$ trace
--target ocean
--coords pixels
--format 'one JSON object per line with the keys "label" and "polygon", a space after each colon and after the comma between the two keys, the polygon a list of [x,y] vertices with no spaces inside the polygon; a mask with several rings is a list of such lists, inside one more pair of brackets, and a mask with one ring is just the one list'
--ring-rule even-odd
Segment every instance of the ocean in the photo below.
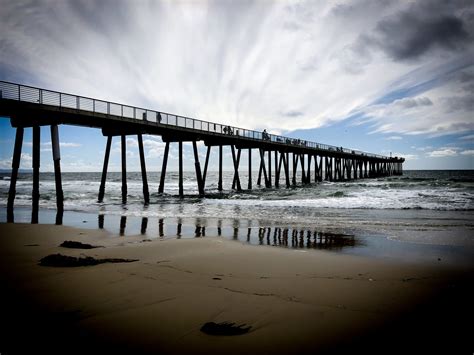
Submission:
{"label": "ocean", "polygon": [[[217,172],[208,172],[205,198],[199,198],[194,172],[184,172],[184,198],[178,198],[178,172],[167,172],[164,195],[158,194],[159,172],[148,172],[150,204],[144,206],[140,172],[127,172],[128,192],[127,204],[123,205],[121,197],[121,173],[113,172],[108,174],[103,204],[97,202],[101,173],[62,173],[65,210],[62,224],[84,228],[103,228],[118,236],[142,235],[143,239],[217,236],[255,245],[270,245],[308,252],[313,249],[335,252],[414,261],[472,263],[474,252],[474,170],[454,171],[405,171],[403,176],[355,180],[343,182],[323,182],[286,189],[282,178],[279,189],[256,187],[257,175],[253,176],[253,190],[246,190],[248,178],[244,173],[240,174],[243,192],[231,190],[233,172],[223,172],[223,193],[217,190]],[[15,222],[29,223],[31,217],[32,173],[19,173],[15,206]],[[55,185],[53,173],[40,173],[40,223],[55,223]],[[9,173],[0,173],[0,222],[6,222],[6,207],[9,185]]]}

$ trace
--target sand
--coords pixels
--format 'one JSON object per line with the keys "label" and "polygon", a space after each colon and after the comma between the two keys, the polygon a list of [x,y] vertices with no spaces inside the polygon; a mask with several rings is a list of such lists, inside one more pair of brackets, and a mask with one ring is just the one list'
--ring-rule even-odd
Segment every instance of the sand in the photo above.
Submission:
{"label": "sand", "polygon": [[[143,241],[142,237],[114,237],[102,230],[87,230],[48,225],[0,224],[0,255],[2,295],[1,306],[3,330],[0,339],[0,354],[41,352],[58,353],[131,353],[176,354],[191,353],[214,354],[395,353],[471,353],[474,349],[471,337],[473,308],[472,269],[461,269],[441,262],[427,265],[345,255],[324,251],[290,250],[267,246],[252,246],[216,237]],[[140,261],[123,264],[110,264],[73,268],[44,267],[37,264],[41,257],[56,253],[72,256],[136,259]],[[253,326],[247,334],[232,336],[212,336],[199,331],[204,322],[226,322]],[[105,247],[86,250],[60,248],[60,244],[67,239]]]}

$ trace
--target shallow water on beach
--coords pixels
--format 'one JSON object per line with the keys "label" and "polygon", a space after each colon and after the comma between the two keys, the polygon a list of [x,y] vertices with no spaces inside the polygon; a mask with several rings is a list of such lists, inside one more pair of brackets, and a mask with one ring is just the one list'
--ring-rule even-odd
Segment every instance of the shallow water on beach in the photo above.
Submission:
{"label": "shallow water on beach", "polygon": [[[108,173],[104,203],[96,202],[101,173],[63,173],[63,187],[65,198],[65,211],[63,224],[77,227],[102,228],[118,235],[143,235],[148,238],[220,236],[256,245],[274,245],[301,250],[318,249],[371,256],[437,260],[438,258],[451,259],[458,262],[472,260],[474,255],[474,171],[408,171],[402,176],[341,182],[326,182],[288,188],[268,189],[253,185],[253,190],[238,193],[231,190],[233,172],[224,172],[224,192],[217,192],[217,172],[208,172],[205,198],[198,198],[194,173],[185,173],[184,186],[185,197],[181,199],[177,196],[178,188],[177,173],[171,172],[166,176],[165,195],[157,194],[159,173],[149,172],[150,205],[144,207],[140,173],[128,173],[128,198],[126,206],[121,201],[121,173]],[[40,223],[55,223],[55,187],[53,173],[42,173],[40,177]],[[29,223],[31,216],[31,174],[23,173],[19,178],[15,203],[15,221]],[[6,222],[6,206],[9,184],[9,174],[0,174],[0,222]],[[243,173],[240,178],[244,189],[247,185],[248,177]],[[254,185],[257,180],[256,174],[253,178]],[[279,184],[284,187],[284,178]]]}

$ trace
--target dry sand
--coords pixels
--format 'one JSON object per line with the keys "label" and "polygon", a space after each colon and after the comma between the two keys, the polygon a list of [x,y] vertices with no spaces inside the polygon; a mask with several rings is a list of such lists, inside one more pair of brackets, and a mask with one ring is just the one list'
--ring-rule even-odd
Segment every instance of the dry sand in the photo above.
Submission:
{"label": "dry sand", "polygon": [[[105,232],[47,225],[1,224],[0,253],[2,296],[0,307],[2,313],[1,354],[41,352],[58,353],[131,353],[177,354],[190,353],[249,354],[358,353],[471,353],[474,349],[472,339],[472,270],[459,270],[440,261],[435,265],[412,264],[351,256],[322,251],[307,251],[251,246],[215,237],[144,241],[139,237],[112,237]],[[75,256],[85,255],[100,258],[126,258],[140,260],[130,264],[110,264],[73,268],[42,267],[37,264],[41,258],[54,253]],[[236,336],[214,336],[201,333],[200,326],[210,321],[244,323],[253,327],[249,333]],[[74,240],[105,247],[91,250],[64,249],[58,246],[65,240]]]}

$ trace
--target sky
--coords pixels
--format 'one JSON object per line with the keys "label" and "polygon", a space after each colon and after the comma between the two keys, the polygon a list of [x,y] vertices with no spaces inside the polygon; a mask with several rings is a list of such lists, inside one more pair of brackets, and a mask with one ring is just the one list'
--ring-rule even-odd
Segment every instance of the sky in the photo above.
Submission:
{"label": "sky", "polygon": [[[474,1],[427,1],[251,1],[31,0],[0,0],[0,80],[8,81],[117,102],[252,129],[381,154],[405,157],[404,169],[474,169]],[[60,125],[62,171],[101,171],[106,141],[100,130]],[[15,132],[7,118],[0,118],[0,169],[10,169]],[[160,170],[164,145],[159,137],[145,135],[144,141],[148,171]],[[41,171],[53,170],[49,128],[42,127]],[[136,137],[130,135],[127,139],[128,171],[140,170]],[[26,129],[21,168],[31,168],[31,130]],[[110,171],[120,171],[120,138],[114,138]],[[194,168],[191,146],[185,145],[185,169]],[[177,167],[177,145],[171,144],[170,170]],[[217,152],[212,152],[211,167],[215,167]],[[232,168],[231,159],[224,159],[227,170]],[[200,156],[205,156],[205,146],[199,144]],[[247,162],[243,153],[241,165]]]}

